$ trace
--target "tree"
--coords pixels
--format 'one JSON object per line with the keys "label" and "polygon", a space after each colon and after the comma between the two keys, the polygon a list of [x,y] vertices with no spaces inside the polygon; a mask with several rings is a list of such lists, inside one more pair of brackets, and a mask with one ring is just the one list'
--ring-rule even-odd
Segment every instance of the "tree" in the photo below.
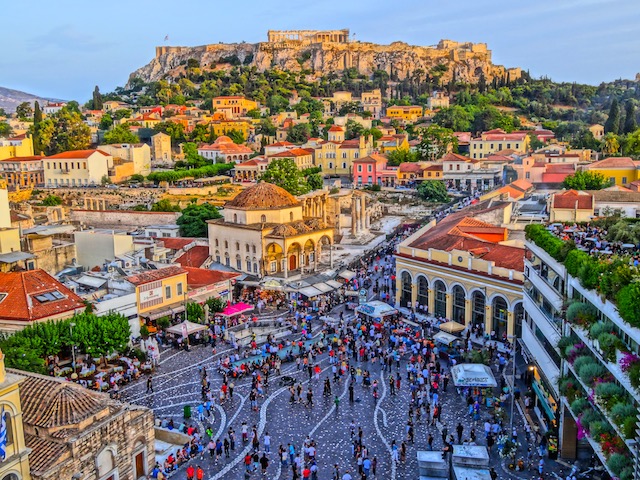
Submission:
{"label": "tree", "polygon": [[93,103],[93,109],[96,110],[102,110],[103,106],[103,101],[101,93],[100,95],[99,87],[96,85],[94,89],[92,97]]}
{"label": "tree", "polygon": [[12,131],[13,131],[10,125],[6,122],[0,122],[0,138],[5,137],[9,137],[12,135]]}
{"label": "tree", "polygon": [[626,103],[626,111],[624,127],[624,133],[628,134],[636,131],[637,125],[635,107],[633,100],[629,99]]}
{"label": "tree", "polygon": [[43,117],[41,109],[38,101],[35,101],[34,106],[33,120],[36,125],[42,121]]}
{"label": "tree", "polygon": [[577,148],[589,149],[594,150],[599,150],[601,146],[601,142],[596,139],[591,131],[583,127],[576,136],[571,142],[572,147]]}
{"label": "tree", "polygon": [[636,157],[640,156],[640,129],[637,129],[633,132],[628,134],[624,140],[623,149],[624,154],[631,156]]}
{"label": "tree", "polygon": [[196,323],[202,323],[204,319],[204,310],[202,306],[198,303],[194,302],[190,302],[186,304],[186,313],[188,321]]}
{"label": "tree", "polygon": [[277,130],[269,117],[262,119],[257,129],[257,133],[267,136],[275,136]]}
{"label": "tree", "polygon": [[184,237],[207,237],[208,233],[207,220],[223,217],[219,212],[217,207],[208,203],[204,203],[199,205],[192,203],[183,210],[181,216],[176,220],[180,228],[180,234]]}
{"label": "tree", "polygon": [[177,144],[185,142],[185,130],[183,124],[165,121],[166,122],[160,122],[154,127],[154,131],[164,133],[170,136],[173,144]]}
{"label": "tree", "polygon": [[619,104],[617,98],[614,97],[611,104],[608,117],[605,123],[605,131],[608,133],[619,134],[620,116],[620,109]]}
{"label": "tree", "polygon": [[178,205],[174,205],[167,199],[162,199],[151,206],[151,211],[158,212],[177,212],[182,211]]}
{"label": "tree", "polygon": [[613,133],[607,133],[603,140],[603,152],[609,155],[613,155],[617,154],[620,148],[620,143],[617,135]]}
{"label": "tree", "polygon": [[440,203],[448,202],[449,198],[444,181],[436,180],[427,180],[429,181],[424,181],[418,185],[417,192],[419,197],[429,202]]}
{"label": "tree", "polygon": [[306,142],[311,136],[311,126],[307,123],[301,123],[301,124],[290,126],[287,132],[287,136],[286,140],[292,143],[300,144]]}
{"label": "tree", "polygon": [[42,206],[57,206],[62,204],[63,202],[62,198],[58,196],[54,195],[48,195],[41,203]]}
{"label": "tree", "polygon": [[306,178],[307,183],[309,186],[311,190],[318,190],[323,188],[324,182],[323,184],[323,179],[321,175],[317,173],[309,174]]}
{"label": "tree", "polygon": [[139,143],[139,137],[131,131],[128,125],[124,124],[116,125],[112,130],[106,132],[103,139],[103,144],[111,144],[134,143]]}
{"label": "tree", "polygon": [[260,118],[262,115],[260,109],[255,108],[257,109],[252,109],[248,111],[247,111],[246,115],[251,118],[256,119]]}
{"label": "tree", "polygon": [[46,118],[39,123],[34,125],[30,128],[34,141],[34,154],[39,155],[50,154],[49,147],[55,131],[55,127],[53,119],[49,118]]}
{"label": "tree", "polygon": [[365,133],[365,128],[359,123],[353,120],[348,120],[345,126],[346,127],[345,136],[347,140],[358,138]]}
{"label": "tree", "polygon": [[450,149],[457,152],[458,141],[452,130],[433,124],[428,127],[420,130],[421,137],[421,141],[417,148],[419,154],[423,159],[434,160],[438,158],[442,158]]}
{"label": "tree", "polygon": [[274,159],[267,167],[264,174],[262,175],[261,180],[281,187],[293,195],[301,195],[309,192],[310,188],[305,178],[298,168],[293,159],[290,158]]}
{"label": "tree", "polygon": [[473,115],[469,113],[466,109],[459,105],[455,105],[448,108],[443,108],[438,111],[434,117],[433,121],[434,123],[457,132],[466,132],[470,130],[473,119]]}
{"label": "tree", "polygon": [[99,125],[99,129],[102,130],[107,130],[113,126],[113,119],[109,113],[105,113],[101,118]]}
{"label": "tree", "polygon": [[399,149],[392,151],[387,155],[388,159],[388,166],[398,166],[402,163],[408,163],[417,162],[419,159],[419,155],[418,153],[405,148],[406,149]]}
{"label": "tree", "polygon": [[273,95],[268,98],[266,106],[269,108],[269,112],[273,115],[283,111],[287,110],[289,106],[289,102],[286,98],[281,95]]}
{"label": "tree", "polygon": [[118,109],[114,114],[115,119],[119,120],[125,118],[130,118],[132,114],[132,110],[128,109]]}
{"label": "tree", "polygon": [[33,113],[33,110],[30,103],[28,102],[21,102],[16,108],[16,114],[18,118],[22,121],[25,121],[32,117]]}
{"label": "tree", "polygon": [[228,131],[226,135],[236,144],[243,144],[245,141],[244,135],[241,131],[233,129],[233,130]]}
{"label": "tree", "polygon": [[[50,118],[53,123],[52,135],[48,144],[45,144],[45,136],[41,134],[41,139],[42,145],[48,155],[74,150],[83,150],[88,148],[91,143],[91,133],[90,129],[83,121],[79,113],[71,111],[65,107]],[[45,121],[39,124],[43,125]]]}
{"label": "tree", "polygon": [[210,314],[222,312],[226,307],[227,303],[226,301],[218,297],[214,298],[212,297],[208,299],[207,299],[205,303],[209,306],[209,310]]}
{"label": "tree", "polygon": [[578,190],[599,190],[610,186],[610,183],[603,174],[597,172],[586,170],[588,171],[578,171],[574,174],[566,177],[563,183],[564,188]]}

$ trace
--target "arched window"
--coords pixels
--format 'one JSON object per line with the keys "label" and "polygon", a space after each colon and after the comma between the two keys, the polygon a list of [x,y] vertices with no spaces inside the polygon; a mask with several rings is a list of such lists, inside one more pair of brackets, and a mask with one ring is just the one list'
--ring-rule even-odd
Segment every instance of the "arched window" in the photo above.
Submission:
{"label": "arched window", "polygon": [[246,270],[247,272],[251,272],[251,261],[250,257],[247,256],[245,260],[246,262]]}
{"label": "arched window", "polygon": [[242,268],[242,261],[240,255],[236,255],[236,266],[237,270],[241,270]]}
{"label": "arched window", "polygon": [[484,294],[479,291],[474,291],[472,298],[472,321],[473,325],[479,327],[481,332],[484,332],[485,316],[486,299]]}
{"label": "arched window", "polygon": [[236,250],[240,250],[240,243],[238,242],[236,242],[235,246]]}
{"label": "arched window", "polygon": [[255,254],[256,252],[256,246],[254,245],[252,245],[252,253]]}
{"label": "arched window", "polygon": [[418,279],[418,286],[417,303],[421,308],[419,309],[423,312],[428,312],[428,282],[425,276],[420,276]]}
{"label": "arched window", "polygon": [[434,314],[438,317],[446,317],[446,285],[441,281],[439,280],[434,283],[435,299]]}
{"label": "arched window", "polygon": [[216,250],[215,254],[216,262],[219,263],[220,263],[221,259],[220,254],[220,252]]}
{"label": "arched window", "polygon": [[97,455],[95,460],[99,478],[115,478],[115,475],[109,477],[108,475],[117,473],[117,468],[114,456],[116,455],[112,447],[106,447]]}
{"label": "arched window", "polygon": [[401,279],[401,292],[400,305],[403,307],[411,307],[412,291],[412,278],[410,274],[406,272],[402,272]]}
{"label": "arched window", "polygon": [[230,266],[230,257],[228,252],[225,252],[225,264],[226,266]]}
{"label": "arched window", "polygon": [[228,242],[226,239],[224,243],[225,249],[228,249]]}
{"label": "arched window", "polygon": [[493,301],[492,307],[493,311],[492,318],[492,331],[495,332],[495,339],[501,340],[507,332],[507,328],[508,310],[507,303],[504,298],[500,297],[496,297]]}
{"label": "arched window", "polygon": [[261,223],[266,223],[267,220],[266,215],[262,215],[261,218]]}
{"label": "arched window", "polygon": [[453,317],[451,320],[465,325],[465,301],[466,295],[464,290],[461,286],[457,285],[452,289],[453,311]]}
{"label": "arched window", "polygon": [[19,478],[16,474],[12,473],[10,473],[2,478],[2,480],[19,480]]}
{"label": "arched window", "polygon": [[215,246],[218,247],[219,245],[219,241],[216,237],[215,242]]}
{"label": "arched window", "polygon": [[246,244],[245,247],[246,252],[249,253],[250,249],[250,248],[249,244]]}
{"label": "arched window", "polygon": [[237,214],[234,214],[233,217],[233,222],[236,223],[237,223]]}
{"label": "arched window", "polygon": [[289,216],[290,218],[290,222],[293,222],[294,218],[294,216],[293,212],[290,212]]}

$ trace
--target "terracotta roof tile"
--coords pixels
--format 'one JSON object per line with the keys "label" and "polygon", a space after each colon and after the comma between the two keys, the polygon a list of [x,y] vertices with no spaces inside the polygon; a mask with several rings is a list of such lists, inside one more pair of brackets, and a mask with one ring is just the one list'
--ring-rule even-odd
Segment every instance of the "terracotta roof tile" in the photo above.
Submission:
{"label": "terracotta roof tile", "polygon": [[182,274],[187,272],[182,267],[178,266],[170,266],[156,270],[152,270],[143,272],[126,277],[126,280],[136,286],[160,280]]}
{"label": "terracotta roof tile", "polygon": [[293,148],[288,150],[271,155],[269,156],[272,158],[287,158],[296,157],[307,156],[311,154],[308,149],[300,148]]}
{"label": "terracotta roof tile", "polygon": [[172,250],[179,250],[190,244],[194,242],[194,238],[169,237],[167,238],[160,238],[159,240],[164,244],[165,248]]}
{"label": "terracotta roof tile", "polygon": [[194,267],[198,268],[202,266],[209,256],[209,247],[205,245],[196,245],[189,249],[182,255],[178,258],[175,261],[184,267]]}
{"label": "terracotta roof tile", "polygon": [[246,210],[257,210],[287,208],[300,205],[300,202],[291,194],[282,188],[273,184],[265,182],[261,182],[244,190],[232,200],[225,204],[225,208],[232,208]]}
{"label": "terracotta roof tile", "polygon": [[210,285],[231,279],[239,277],[240,274],[232,272],[205,269],[199,268],[185,267],[188,273],[187,282],[189,287],[194,289]]}
{"label": "terracotta roof tile", "polygon": [[[8,294],[0,302],[0,319],[25,322],[44,319],[66,312],[72,312],[76,310],[85,308],[82,299],[42,269],[35,270],[0,273],[0,293]],[[36,298],[44,295],[48,296],[40,299]]]}
{"label": "terracotta roof tile", "polygon": [[0,161],[7,162],[20,162],[39,161],[46,157],[36,155],[34,156],[14,157],[1,160]]}
{"label": "terracotta roof tile", "polygon": [[110,154],[98,149],[90,149],[86,150],[76,150],[64,152],[47,157],[45,158],[52,159],[83,159],[87,158],[96,152],[101,154],[105,156],[110,156]]}
{"label": "terracotta roof tile", "polygon": [[42,475],[53,466],[69,457],[70,453],[70,446],[65,443],[61,443],[49,440],[34,435],[24,434],[26,447],[31,449],[29,456],[29,468],[32,475]]}
{"label": "terracotta roof tile", "polygon": [[552,204],[552,208],[568,209],[572,209],[576,208],[589,210],[593,208],[593,195],[583,192],[579,192],[575,190],[569,190],[562,193],[557,193],[553,195]]}
{"label": "terracotta roof tile", "polygon": [[596,169],[619,168],[626,168],[633,169],[637,168],[639,163],[628,157],[611,157],[592,163],[586,167],[589,169]]}

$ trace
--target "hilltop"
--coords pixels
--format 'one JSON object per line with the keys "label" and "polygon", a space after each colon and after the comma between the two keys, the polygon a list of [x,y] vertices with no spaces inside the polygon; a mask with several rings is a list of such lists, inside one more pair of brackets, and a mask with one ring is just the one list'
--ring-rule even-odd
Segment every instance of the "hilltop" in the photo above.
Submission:
{"label": "hilltop", "polygon": [[434,46],[415,46],[400,42],[383,45],[350,40],[348,29],[332,31],[268,31],[268,41],[257,43],[222,43],[191,47],[175,46],[156,46],[156,56],[150,63],[132,73],[129,79],[138,78],[146,82],[151,82],[169,78],[182,77],[189,62],[196,62],[202,70],[219,70],[241,65],[254,67],[261,72],[275,68],[321,76],[353,70],[362,75],[371,76],[377,71],[385,71],[392,80],[402,80],[418,75],[434,75],[439,77],[442,83],[455,82],[478,83],[481,77],[488,81],[509,76],[512,81],[521,77],[521,68],[508,68],[492,63],[491,52],[485,43],[462,43],[444,39]]}

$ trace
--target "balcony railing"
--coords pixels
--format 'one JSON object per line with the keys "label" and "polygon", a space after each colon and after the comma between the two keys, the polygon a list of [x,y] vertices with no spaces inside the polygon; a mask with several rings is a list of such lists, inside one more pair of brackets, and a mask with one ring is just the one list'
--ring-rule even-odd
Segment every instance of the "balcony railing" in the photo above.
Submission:
{"label": "balcony railing", "polygon": [[531,301],[555,329],[559,332],[561,331],[563,319],[559,316],[555,315],[550,311],[543,306],[535,297],[532,289],[523,289],[524,293],[528,296]]}

